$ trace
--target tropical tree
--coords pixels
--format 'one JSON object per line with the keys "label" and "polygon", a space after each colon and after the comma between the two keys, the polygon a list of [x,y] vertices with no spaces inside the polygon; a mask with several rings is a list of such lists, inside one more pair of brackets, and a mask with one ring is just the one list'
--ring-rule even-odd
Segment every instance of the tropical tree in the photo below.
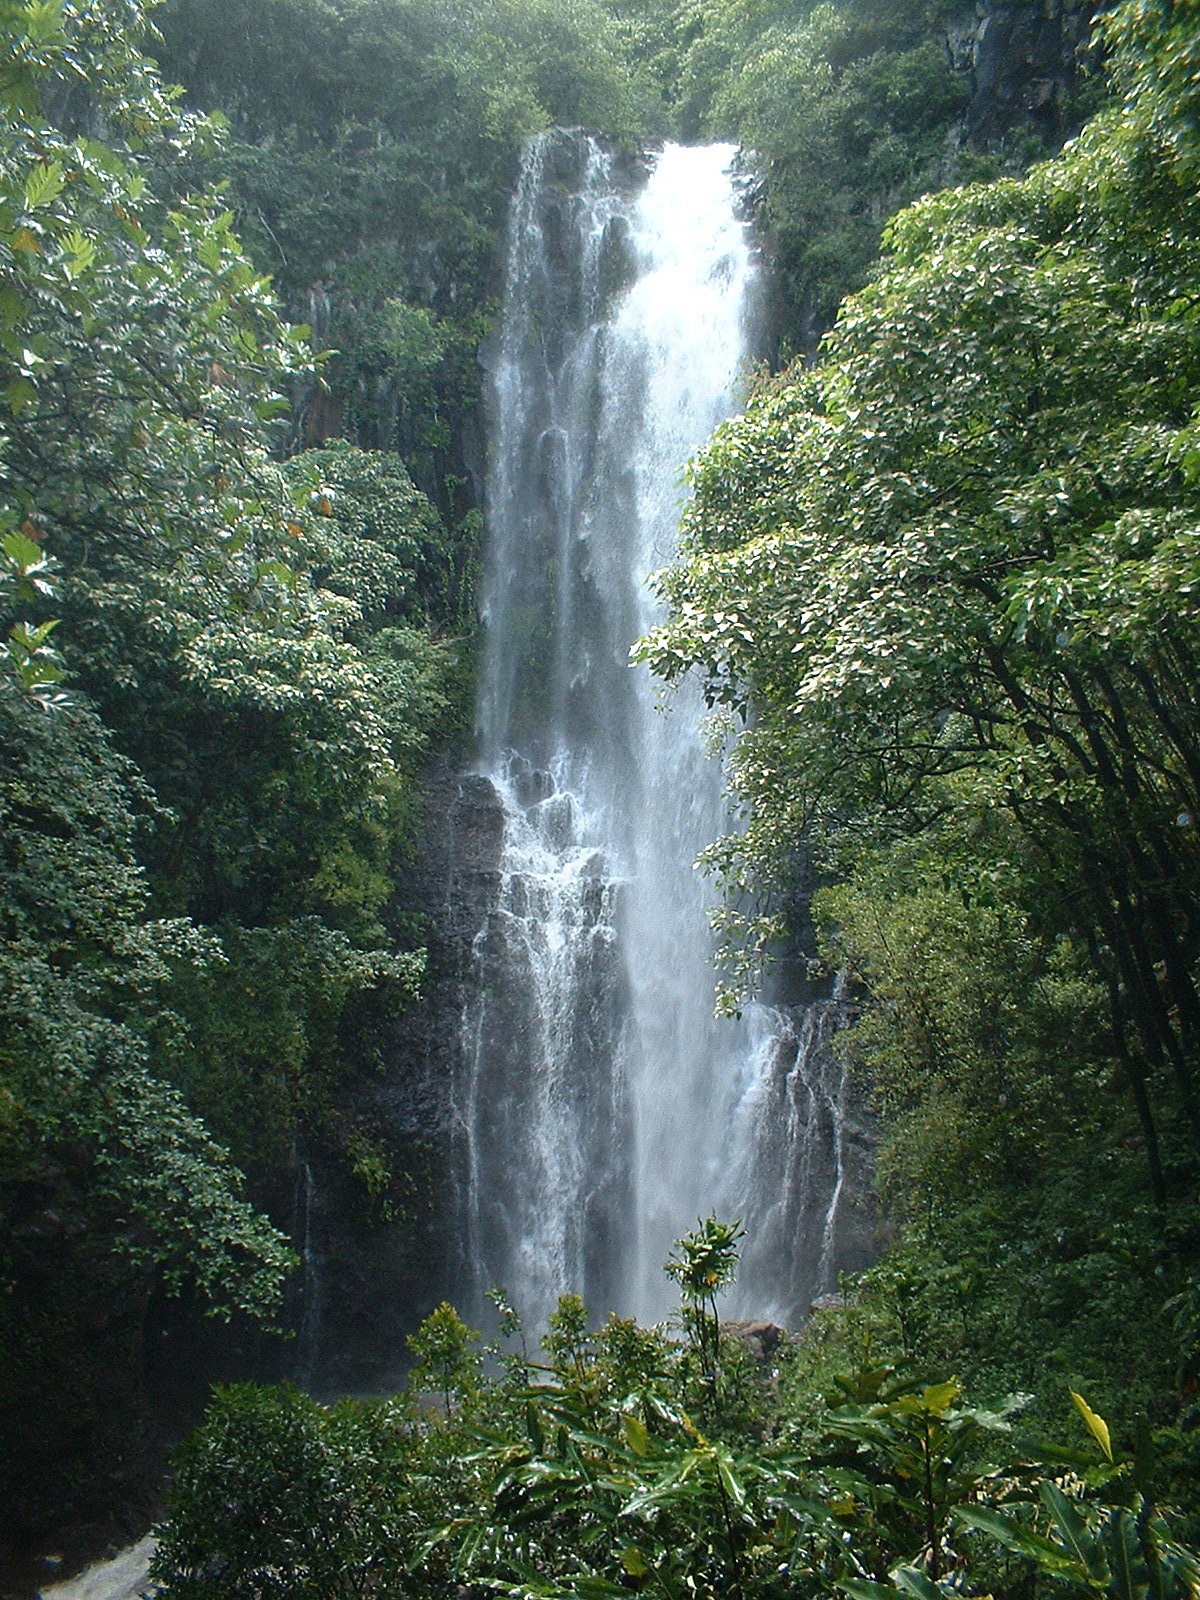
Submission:
{"label": "tropical tree", "polygon": [[[755,891],[805,838],[852,872],[865,844],[933,837],[948,816],[962,839],[996,807],[1009,813],[1020,841],[1020,870],[1054,928],[1083,946],[1108,997],[1109,1044],[1133,1101],[1155,1192],[1164,1197],[1163,1122],[1181,1129],[1190,1162],[1200,1150],[1197,845],[1200,732],[1192,689],[1197,648],[1196,434],[1191,399],[1200,351],[1193,295],[1198,220],[1188,145],[1157,134],[1158,121],[1136,97],[1129,110],[1098,119],[1070,151],[1022,179],[938,195],[899,215],[889,231],[891,255],[880,281],[846,303],[818,367],[773,386],[716,436],[694,470],[696,497],[685,519],[685,560],[661,579],[673,616],[639,652],[666,678],[697,668],[710,698],[748,719],[734,759],[734,783],[751,821],[712,855],[742,907],[731,918],[754,933]],[[1189,27],[1183,15],[1147,46],[1169,59]]]}
{"label": "tropical tree", "polygon": [[739,1222],[725,1223],[712,1216],[699,1221],[696,1229],[677,1241],[665,1265],[665,1272],[679,1284],[684,1320],[696,1345],[702,1365],[711,1385],[715,1385],[720,1351],[720,1328],[716,1297],[735,1280],[739,1253],[738,1242],[745,1234]]}
{"label": "tropical tree", "polygon": [[[205,1311],[274,1318],[291,1258],[281,1234],[247,1203],[243,1178],[200,1114],[257,1164],[258,1196],[284,1191],[298,1126],[319,1121],[355,1027],[344,1017],[352,998],[372,996],[360,1033],[378,1033],[377,996],[393,1010],[415,993],[422,958],[384,917],[396,856],[412,825],[411,775],[428,734],[447,715],[452,656],[429,637],[440,591],[431,511],[404,477],[372,538],[360,509],[333,539],[335,484],[276,460],[290,385],[312,369],[303,333],[281,322],[267,286],[245,257],[218,196],[181,193],[178,181],[217,136],[214,123],[181,113],[143,54],[147,24],[140,6],[93,0],[62,4],[7,4],[0,78],[0,618],[9,662],[0,684],[1,929],[0,1200],[3,1228],[0,1410],[5,1502],[28,1527],[109,1492],[95,1462],[134,1456],[112,1441],[135,1436],[144,1401],[140,1341],[151,1300],[187,1288]],[[342,562],[351,547],[378,558]]]}

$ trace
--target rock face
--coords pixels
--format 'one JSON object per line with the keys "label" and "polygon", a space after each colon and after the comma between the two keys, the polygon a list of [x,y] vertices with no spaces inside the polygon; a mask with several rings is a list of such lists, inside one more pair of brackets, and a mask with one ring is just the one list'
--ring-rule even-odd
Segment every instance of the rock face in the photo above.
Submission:
{"label": "rock face", "polygon": [[472,945],[497,902],[504,813],[490,780],[456,771],[457,761],[449,757],[428,784],[425,827],[413,871],[401,890],[406,907],[422,923],[429,956],[423,999],[402,1018],[389,1045],[386,1074],[359,1082],[341,1109],[350,1136],[359,1129],[384,1151],[394,1177],[392,1213],[372,1213],[360,1184],[346,1172],[345,1163],[316,1151],[306,1158],[298,1175],[296,1236],[305,1257],[304,1285],[295,1316],[298,1332],[294,1376],[318,1394],[384,1392],[397,1386],[406,1368],[406,1337],[441,1299],[459,1299],[453,1240],[460,1222],[454,1180],[456,1140],[451,1095],[461,1045],[460,1027],[472,970]]}
{"label": "rock face", "polygon": [[739,1339],[756,1361],[765,1366],[771,1362],[779,1348],[787,1339],[787,1331],[776,1324],[765,1320],[734,1320],[721,1323],[721,1332]]}
{"label": "rock face", "polygon": [[[342,1109],[348,1126],[370,1129],[408,1179],[404,1208],[391,1221],[372,1216],[344,1162],[312,1152],[298,1181],[296,1238],[305,1256],[305,1287],[297,1312],[293,1376],[318,1394],[387,1392],[403,1381],[408,1335],[442,1298],[468,1309],[487,1286],[472,1282],[467,1254],[468,1200],[460,1176],[469,1166],[453,1091],[464,1075],[463,1026],[483,992],[505,984],[504,887],[500,874],[505,816],[500,793],[489,778],[455,771],[452,757],[431,781],[416,864],[403,890],[408,907],[424,922],[429,961],[423,1000],[402,1019],[391,1040],[387,1073],[358,1083]],[[776,1140],[754,1150],[755,1181],[770,1194],[769,1216],[746,1216],[749,1237],[743,1262],[745,1316],[772,1316],[797,1327],[808,1311],[811,1283],[821,1278],[816,1257],[827,1251],[842,1269],[865,1267],[876,1252],[870,1178],[873,1139],[869,1117],[856,1105],[827,1047],[850,1003],[790,984],[791,997],[775,996],[780,1113]],[[492,1010],[491,1026],[512,1036],[493,1040],[494,1053],[518,1067],[526,1027],[517,1004],[510,1017],[502,1006]],[[785,1160],[789,1119],[811,1126],[811,1137],[793,1167]],[[771,1353],[770,1323],[758,1319],[751,1326],[766,1357]],[[596,1005],[611,1003],[612,982],[598,974]],[[803,1242],[784,1253],[776,1235],[781,1227]],[[601,1244],[600,1210],[591,1222]]]}
{"label": "rock face", "polygon": [[1030,130],[1049,151],[1058,148],[1072,132],[1071,108],[1087,58],[1092,6],[1081,0],[1026,0],[1022,3],[988,4],[980,2],[947,29],[947,44],[955,67],[969,77],[974,92],[964,120],[963,137],[973,148],[988,148],[1016,130]]}
{"label": "rock face", "polygon": [[737,1186],[745,1197],[736,1207],[746,1228],[737,1283],[730,1299],[743,1316],[769,1318],[790,1328],[799,1328],[808,1317],[815,1296],[833,1289],[841,1273],[865,1270],[878,1255],[873,1179],[876,1138],[873,1120],[838,1051],[836,1038],[855,1013],[853,999],[840,979],[816,991],[806,985],[772,1008],[758,1063],[764,1114],[757,1116],[746,1169]]}
{"label": "rock face", "polygon": [[[314,1153],[308,1158],[306,1194],[298,1193],[296,1238],[304,1250],[306,1268],[293,1375],[318,1394],[386,1392],[403,1380],[407,1336],[442,1298],[464,1309],[479,1301],[481,1285],[471,1280],[466,1245],[468,1198],[459,1175],[467,1170],[465,1130],[454,1105],[454,1089],[464,1073],[463,1025],[485,989],[505,985],[502,859],[505,815],[500,794],[490,778],[455,771],[454,757],[431,780],[417,862],[403,889],[408,906],[425,924],[429,963],[423,1001],[404,1017],[392,1038],[387,1073],[359,1083],[343,1108],[347,1124],[369,1128],[408,1176],[406,1202],[392,1221],[371,1216],[344,1163]],[[842,1270],[865,1267],[877,1252],[871,1186],[873,1134],[869,1118],[842,1077],[831,1051],[832,1036],[853,1012],[850,998],[811,991],[795,980],[774,996],[780,1123],[769,1146],[755,1147],[752,1186],[768,1190],[768,1215],[746,1216],[748,1235],[741,1276],[743,1315],[800,1325],[808,1311],[811,1284],[822,1277],[816,1257],[827,1252]],[[520,1060],[524,1025],[518,1009],[509,1019],[511,1038],[493,1045],[502,1059]],[[796,1120],[811,1129],[799,1143],[785,1125]],[[790,1253],[780,1247],[780,1228],[801,1242]],[[504,1027],[504,1009],[497,1008],[492,1026]]]}

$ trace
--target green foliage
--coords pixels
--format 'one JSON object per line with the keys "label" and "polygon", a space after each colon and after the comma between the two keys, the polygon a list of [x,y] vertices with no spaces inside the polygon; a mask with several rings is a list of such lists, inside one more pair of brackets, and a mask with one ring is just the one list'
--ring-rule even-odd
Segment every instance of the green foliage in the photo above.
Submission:
{"label": "green foliage", "polygon": [[684,1320],[698,1349],[703,1367],[711,1383],[715,1386],[720,1350],[720,1328],[716,1302],[718,1294],[735,1280],[739,1255],[738,1240],[745,1235],[739,1222],[721,1223],[714,1215],[699,1221],[697,1229],[677,1241],[663,1269],[680,1285]]}
{"label": "green foliage", "polygon": [[248,245],[294,313],[320,325],[321,339],[336,351],[328,367],[328,393],[313,392],[304,406],[305,439],[312,444],[341,432],[367,447],[396,449],[451,525],[468,511],[459,445],[479,399],[476,351],[492,310],[495,266],[521,143],[550,124],[595,126],[619,137],[637,132],[649,95],[604,7],[591,0],[481,0],[451,6],[440,0],[389,6],[369,0],[274,0],[269,4],[169,0],[160,13],[162,70],[185,83],[194,102],[226,111],[233,134],[206,172],[229,180],[229,202]]}
{"label": "green foliage", "polygon": [[[434,1311],[412,1342],[419,1359],[405,1396],[324,1409],[292,1391],[223,1391],[181,1455],[155,1569],[168,1594],[260,1594],[272,1583],[287,1592],[440,1595],[453,1585],[470,1592],[591,1600],[624,1594],[783,1597],[990,1594],[1196,1595],[1198,1559],[1149,1485],[1149,1455],[1120,1459],[1106,1421],[1076,1392],[1071,1397],[1090,1442],[1031,1454],[1018,1448],[1012,1423],[1023,1402],[1012,1398],[991,1409],[967,1405],[957,1380],[929,1383],[863,1359],[800,1419],[788,1399],[776,1401],[766,1442],[702,1433],[683,1405],[687,1355],[659,1332],[616,1321],[590,1334],[583,1304],[567,1296],[544,1343],[550,1361],[531,1387],[524,1360],[484,1378],[474,1337],[447,1304]],[[417,1403],[434,1380],[444,1404],[433,1412]]]}
{"label": "green foliage", "polygon": [[970,1202],[985,1173],[998,1183],[1022,1187],[1075,1143],[1093,1160],[1103,1140],[1115,1143],[1137,1132],[1111,1105],[1119,1080],[1106,1031],[1107,993],[1090,971],[1087,952],[1052,922],[1043,926],[1037,883],[1030,881],[1019,834],[1001,814],[991,813],[963,834],[952,825],[929,831],[919,842],[863,852],[851,879],[821,891],[812,903],[826,960],[863,986],[863,1014],[845,1039],[846,1054],[869,1084],[890,1132],[879,1166],[880,1188],[893,1216],[915,1216]]}
{"label": "green foliage", "polygon": [[[858,1288],[878,1365],[961,1375],[986,1397],[1030,1389],[1039,1428],[1068,1384],[1113,1418],[1113,1438],[1144,1408],[1162,1422],[1162,1480],[1190,1497],[1194,1286],[1200,997],[1197,832],[1200,732],[1195,705],[1197,468],[1192,379],[1200,349],[1192,283],[1198,226],[1192,168],[1194,20],[1190,7],[1115,6],[1106,21],[1127,103],[1094,122],[1070,150],[1021,179],[934,195],[895,218],[879,280],[845,303],[818,368],[764,385],[742,417],[720,429],[695,465],[681,563],[660,580],[672,617],[639,651],[667,679],[695,671],[713,704],[739,723],[732,777],[743,826],[707,854],[724,888],[734,1008],[778,942],[795,936],[789,897],[803,849],[827,880],[814,902],[825,963],[851,977],[859,1018],[842,1043],[883,1116],[880,1182],[898,1243]],[[1154,1523],[1150,1502],[1100,1496],[1077,1513],[1090,1530],[1097,1586],[1156,1585],[1154,1558],[1133,1535]],[[926,1593],[974,1551],[961,1523],[941,1558],[927,1528],[923,1555],[891,1534],[851,1582]],[[987,1567],[977,1585],[999,1594],[1087,1582],[1077,1568]],[[1035,1489],[1024,1525],[1059,1546],[1067,1523]],[[825,1426],[806,1401],[803,1430]]]}
{"label": "green foliage", "polygon": [[[1007,813],[1005,854],[1043,964],[1059,936],[1071,941],[1106,1000],[1104,1053],[1123,1077],[1154,1194],[1163,1202],[1170,1186],[1164,1129],[1179,1127],[1193,1161],[1200,1129],[1193,1071],[1200,1039],[1196,962],[1197,727],[1190,687],[1197,647],[1194,611],[1177,603],[1195,587],[1195,485],[1186,466],[1194,426],[1184,392],[1200,348],[1185,279],[1197,231],[1193,192],[1126,118],[1097,122],[1068,154],[1022,180],[939,195],[902,214],[892,226],[893,262],[878,284],[846,303],[819,370],[760,395],[742,419],[721,429],[696,468],[684,563],[662,580],[674,617],[640,652],[666,677],[697,667],[711,699],[752,718],[735,751],[735,781],[750,827],[712,853],[733,895],[752,908],[765,873],[785,869],[798,837],[814,841],[867,899],[880,867],[910,895],[923,858],[985,925],[987,899],[995,813]],[[960,1083],[952,1055],[924,1083]]]}
{"label": "green foliage", "polygon": [[314,501],[321,514],[296,525],[296,557],[319,589],[342,597],[347,603],[341,621],[348,637],[360,644],[389,626],[429,623],[439,630],[454,626],[464,617],[465,605],[450,539],[427,499],[416,489],[398,457],[388,452],[363,453],[340,442],[295,457],[289,471],[297,487],[316,478],[320,485]]}
{"label": "green foliage", "polygon": [[415,1360],[411,1381],[414,1391],[428,1388],[440,1397],[447,1418],[458,1407],[467,1407],[478,1391],[480,1360],[477,1350],[478,1334],[467,1326],[448,1303],[443,1302],[423,1322],[418,1330],[408,1338],[409,1348]]}
{"label": "green foliage", "polygon": [[[855,1470],[862,1476],[865,1534],[879,1543],[871,1558],[877,1567],[890,1563],[898,1552],[906,1554],[934,1583],[957,1562],[947,1543],[946,1532],[950,1510],[974,1498],[984,1478],[998,1469],[993,1457],[1000,1439],[1009,1432],[1008,1416],[1020,1403],[1012,1399],[993,1412],[958,1405],[961,1393],[957,1380],[928,1385],[893,1378],[883,1369],[858,1374],[853,1384],[841,1380],[852,1399],[840,1399],[829,1413],[828,1434],[851,1441],[855,1448]],[[862,1592],[847,1582],[848,1593]]]}
{"label": "green foliage", "polygon": [[588,1309],[580,1296],[571,1293],[560,1296],[555,1311],[549,1315],[547,1332],[542,1341],[542,1346],[555,1370],[571,1388],[580,1389],[592,1378],[596,1354],[595,1343],[589,1332]]}
{"label": "green foliage", "polygon": [[348,1401],[328,1410],[293,1388],[262,1390],[245,1385],[217,1391],[203,1427],[192,1435],[178,1455],[170,1521],[160,1535],[153,1570],[169,1580],[169,1593],[201,1600],[247,1600],[269,1593],[302,1594],[337,1600],[375,1591],[375,1573],[395,1569],[400,1546],[395,1494],[405,1461],[402,1421],[392,1407]]}
{"label": "green foliage", "polygon": [[1116,58],[1118,86],[1126,92],[1126,114],[1146,129],[1178,165],[1183,181],[1194,174],[1198,157],[1196,111],[1198,51],[1197,40],[1197,10],[1194,0],[1171,0],[1163,6],[1148,0],[1124,0],[1103,12],[1100,24]]}
{"label": "green foliage", "polygon": [[[52,687],[61,679],[62,671],[55,648],[47,642],[58,622],[55,617],[35,625],[25,622],[13,622],[6,642],[10,667],[22,691],[49,707],[62,699]],[[51,564],[36,540],[19,531],[9,531],[4,535],[0,553],[0,597],[6,589],[14,602],[27,605],[53,599],[54,591],[49,576]],[[31,523],[25,522],[31,532],[36,531]]]}
{"label": "green foliage", "polygon": [[969,96],[965,78],[953,70],[944,42],[932,38],[924,6],[901,10],[820,4],[800,20],[784,17],[752,34],[715,85],[705,125],[733,130],[755,154],[756,173],[762,186],[764,220],[775,236],[785,264],[784,283],[795,340],[806,324],[828,327],[843,295],[861,286],[878,254],[882,221],[908,200],[959,175],[946,135],[959,125]]}
{"label": "green foliage", "polygon": [[1108,1424],[1073,1390],[1070,1397],[1103,1458],[1099,1466],[1081,1458],[1082,1476],[1056,1481],[1048,1476],[1036,1484],[1037,1501],[1024,1500],[1006,1484],[999,1507],[967,1505],[957,1507],[954,1518],[963,1526],[995,1540],[1060,1592],[1128,1597],[1187,1597],[1200,1591],[1200,1569],[1195,1552],[1178,1541],[1155,1503],[1150,1477],[1153,1467],[1150,1442],[1144,1434],[1137,1456],[1120,1462],[1115,1459]]}
{"label": "green foliage", "polygon": [[[416,827],[416,775],[430,745],[460,714],[466,673],[452,642],[469,600],[441,523],[393,457],[369,461],[346,448],[282,467],[284,392],[317,380],[303,329],[289,328],[239,242],[225,197],[188,186],[212,159],[219,124],[182,113],[145,58],[147,21],[136,3],[92,0],[76,5],[9,4],[0,73],[0,627],[8,646],[0,693],[1,928],[0,1137],[0,1286],[20,1314],[0,1319],[4,1490],[28,1528],[68,1515],[105,1480],[96,1460],[110,1449],[104,1395],[136,1426],[141,1322],[153,1295],[189,1288],[204,1311],[272,1318],[292,1259],[279,1233],[247,1201],[244,1164],[259,1202],[285,1195],[297,1136],[349,1144],[333,1106],[350,1074],[375,1068],[394,1013],[415,998],[424,961],[393,908],[395,878]],[[419,317],[391,330],[407,372],[430,365]],[[85,1307],[66,1315],[54,1273],[87,1283]],[[62,1475],[36,1479],[56,1450]]]}
{"label": "green foliage", "polygon": [[185,923],[154,918],[136,855],[138,783],[81,697],[50,713],[7,678],[0,685],[0,1090],[0,1491],[13,1535],[102,1503],[100,1462],[116,1481],[127,1475],[138,1416],[141,1322],[155,1282],[173,1291],[189,1285],[212,1315],[273,1318],[292,1259],[280,1234],[247,1203],[241,1174],[178,1093],[155,1072],[147,1038],[172,966],[206,959],[208,943]]}
{"label": "green foliage", "polygon": [[[79,1151],[92,1181],[85,1198],[100,1236],[135,1258],[168,1261],[175,1280],[189,1265],[217,1306],[272,1307],[287,1260],[277,1236],[237,1196],[238,1176],[174,1093],[148,1075],[144,1026],[168,958],[193,956],[198,945],[188,927],[152,920],[136,852],[136,809],[150,798],[83,697],[47,693],[65,670],[45,645],[57,620],[13,621],[54,603],[50,561],[78,532],[99,540],[137,500],[143,513],[125,526],[129,545],[172,509],[165,485],[206,434],[197,419],[202,410],[235,459],[252,412],[246,400],[201,402],[217,352],[242,377],[293,346],[261,297],[261,286],[235,252],[220,213],[202,202],[163,220],[156,238],[135,214],[147,188],[135,164],[142,149],[198,138],[197,126],[176,119],[140,58],[137,14],[12,5],[2,82],[0,240],[6,263],[0,350],[8,383],[0,433],[6,476],[0,518],[6,526],[3,590],[14,678],[0,685],[5,811],[5,1091],[18,1152],[8,1173],[18,1211],[31,1163]],[[95,108],[104,107],[128,143],[113,148],[62,133],[43,119],[43,100],[85,81]],[[153,482],[163,489],[163,501],[145,503]],[[199,535],[216,547],[216,529]]]}
{"label": "green foliage", "polygon": [[[205,960],[172,964],[171,1010],[155,1019],[156,1058],[165,1074],[185,1090],[192,1104],[203,1107],[207,1123],[236,1151],[238,1159],[266,1193],[288,1171],[298,1131],[318,1139],[331,1120],[335,1092],[349,1071],[345,1036],[359,1007],[383,996],[391,1009],[415,1000],[423,970],[421,954],[361,950],[343,933],[312,916],[264,928],[222,926]],[[363,1037],[359,1046],[370,1058],[371,1042]]]}

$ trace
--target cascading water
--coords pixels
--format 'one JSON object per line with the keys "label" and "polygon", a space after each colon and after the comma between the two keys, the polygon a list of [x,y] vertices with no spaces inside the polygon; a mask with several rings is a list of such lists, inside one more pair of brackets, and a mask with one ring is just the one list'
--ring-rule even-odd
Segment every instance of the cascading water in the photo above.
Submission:
{"label": "cascading water", "polygon": [[324,1296],[323,1265],[314,1227],[314,1214],[316,1207],[316,1180],[311,1164],[306,1160],[297,1160],[293,1210],[297,1221],[296,1238],[300,1260],[299,1311],[293,1367],[295,1379],[302,1387],[314,1388],[320,1354],[320,1338]]}
{"label": "cascading water", "polygon": [[[692,867],[698,852],[726,828],[721,765],[706,749],[702,704],[686,685],[664,707],[648,674],[627,665],[630,645],[658,619],[645,579],[674,556],[682,466],[734,406],[753,331],[758,269],[739,211],[730,147],[667,148],[647,162],[617,158],[585,135],[554,133],[530,146],[515,201],[503,323],[492,354],[485,660],[479,710],[481,765],[505,806],[505,839],[495,906],[476,940],[461,1073],[453,1091],[463,1153],[464,1228],[474,1293],[501,1284],[529,1322],[541,1323],[562,1291],[580,1292],[594,1312],[664,1316],[673,1296],[661,1267],[672,1241],[712,1209],[747,1221],[754,1305],[789,1312],[832,1282],[843,1181],[836,1152],[837,1092],[818,1085],[793,1022],[715,1020],[708,884]],[[832,1141],[832,1159],[803,1158],[805,1106]],[[824,1190],[800,1199],[795,1189],[821,1169]],[[833,1009],[809,1030],[815,1037],[832,1028]],[[798,1251],[798,1228],[818,1236]],[[804,1255],[803,1284],[788,1263]]]}

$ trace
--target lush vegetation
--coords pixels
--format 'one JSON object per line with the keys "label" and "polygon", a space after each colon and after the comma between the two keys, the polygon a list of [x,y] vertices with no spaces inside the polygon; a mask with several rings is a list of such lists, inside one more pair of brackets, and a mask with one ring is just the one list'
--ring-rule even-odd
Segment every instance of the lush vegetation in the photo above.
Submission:
{"label": "lush vegetation", "polygon": [[[29,1532],[137,1486],[146,1307],[181,1291],[218,1317],[275,1318],[291,1258],[284,1234],[296,1146],[321,1143],[358,1175],[364,1205],[391,1206],[404,1157],[339,1116],[340,1089],[380,1062],[394,1017],[419,996],[423,951],[394,894],[414,839],[422,764],[459,729],[469,692],[481,456],[476,355],[493,313],[505,210],[522,138],[554,121],[587,123],[626,143],[667,134],[742,139],[782,290],[781,347],[807,351],[852,288],[818,363],[771,380],[699,460],[681,565],[662,579],[672,618],[642,652],[665,678],[695,669],[739,726],[733,777],[747,826],[712,852],[727,893],[731,1006],[796,929],[794,889],[815,857],[823,959],[860,979],[863,1014],[847,1045],[885,1120],[880,1187],[898,1242],[844,1313],[819,1319],[769,1383],[718,1330],[715,1293],[732,1270],[737,1228],[711,1223],[675,1256],[686,1342],[561,1306],[538,1371],[511,1320],[497,1378],[448,1307],[415,1339],[413,1389],[395,1401],[324,1409],[294,1391],[227,1391],[184,1454],[162,1563],[175,1591],[201,1594],[439,1592],[452,1583],[524,1594],[877,1591],[966,1592],[1195,1593],[1195,1569],[1153,1507],[1158,1489],[1193,1512],[1200,1354],[1197,609],[1197,0],[1123,0],[1104,22],[1122,99],[1059,158],[1018,177],[1032,145],[1018,126],[963,139],[967,92],[936,0],[470,0],[164,0],[152,27],[138,0],[0,0],[0,625],[8,650],[0,688],[0,1501]],[[1082,1447],[1047,1470],[1035,1443],[1075,1422]],[[1058,133],[1087,106],[1056,100]]]}
{"label": "lush vegetation", "polygon": [[1196,276],[1195,5],[1118,7],[1106,22],[1125,99],[1060,156],[1023,177],[934,195],[897,216],[878,281],[845,303],[817,366],[770,383],[698,459],[681,563],[660,579],[672,616],[640,652],[668,679],[690,669],[738,725],[732,779],[748,825],[711,852],[725,886],[731,1006],[793,929],[787,890],[807,849],[828,881],[815,906],[825,959],[862,980],[865,1011],[847,1046],[885,1115],[880,1181],[902,1238],[873,1281],[901,1319],[906,1349],[995,1392],[1070,1378],[1114,1412],[1193,1428],[1196,1339],[1200,902],[1197,628]]}
{"label": "lush vegetation", "polygon": [[1080,1393],[1062,1391],[1053,1444],[1039,1444],[1023,1422],[1026,1400],[1010,1395],[987,1409],[969,1404],[956,1380],[929,1382],[897,1371],[886,1358],[887,1328],[842,1328],[830,1344],[822,1321],[762,1362],[716,1322],[715,1295],[736,1269],[736,1229],[711,1219],[681,1243],[670,1267],[681,1282],[684,1338],[614,1319],[594,1333],[580,1301],[565,1296],[535,1359],[502,1299],[502,1339],[485,1370],[476,1338],[447,1305],[434,1312],[411,1341],[416,1360],[409,1389],[388,1401],[321,1407],[293,1389],[224,1390],[182,1452],[155,1566],[170,1595],[229,1600],[279,1593],[320,1596],[490,1594],[538,1597],[852,1596],[858,1600],[972,1594],[1185,1598],[1200,1588],[1200,1564],[1187,1543],[1187,1521],[1159,1502],[1164,1479],[1145,1438],[1131,1451]]}
{"label": "lush vegetation", "polygon": [[[944,24],[953,7],[920,0],[712,4],[689,0],[489,0],[453,5],[441,0],[238,0],[165,0],[156,16],[163,75],[185,85],[192,103],[228,117],[229,136],[193,170],[224,182],[239,234],[293,317],[313,325],[317,344],[332,351],[323,383],[306,390],[296,423],[304,443],[343,433],[367,448],[395,448],[452,528],[471,512],[480,453],[476,351],[494,310],[504,225],[522,139],[549,124],[590,126],[626,143],[665,135],[736,139],[752,150],[758,210],[776,262],[785,350],[809,349],[846,291],[862,284],[877,253],[881,225],[901,204],[929,188],[1028,158],[1037,141],[1025,125],[984,130],[974,143],[961,136],[968,76],[952,64]],[[1078,122],[1088,80],[1070,70],[1070,88],[1047,132],[1058,135]]]}
{"label": "lush vegetation", "polygon": [[335,1137],[327,1111],[340,1077],[371,1065],[388,1015],[418,992],[422,954],[391,909],[395,877],[412,835],[415,773],[431,738],[454,726],[466,679],[453,638],[468,601],[445,530],[396,457],[333,448],[281,466],[276,451],[292,407],[283,394],[313,367],[302,330],[284,326],[219,197],[170,191],[162,175],[206,158],[212,126],[180,111],[142,55],[144,22],[135,5],[7,4],[0,82],[0,460],[0,601],[9,667],[1,677],[0,1054],[0,1494],[15,1525],[89,1501],[89,1467],[102,1457],[136,1477],[142,1323],[151,1295],[188,1288],[210,1313],[275,1318],[291,1257],[283,1237],[246,1198],[285,1213],[294,1140]]}
{"label": "lush vegetation", "polygon": [[186,84],[197,105],[220,108],[230,121],[229,136],[202,171],[226,182],[241,236],[293,315],[314,325],[317,343],[335,348],[322,385],[313,387],[299,407],[298,426],[307,444],[340,433],[368,448],[397,448],[419,484],[457,527],[477,504],[470,474],[479,467],[477,350],[494,308],[504,222],[523,139],[550,123],[583,124],[628,137],[649,124],[649,93],[627,65],[610,19],[601,4],[536,0],[390,4],[372,0],[249,0],[231,6],[211,0],[168,0],[158,17],[162,71]]}

